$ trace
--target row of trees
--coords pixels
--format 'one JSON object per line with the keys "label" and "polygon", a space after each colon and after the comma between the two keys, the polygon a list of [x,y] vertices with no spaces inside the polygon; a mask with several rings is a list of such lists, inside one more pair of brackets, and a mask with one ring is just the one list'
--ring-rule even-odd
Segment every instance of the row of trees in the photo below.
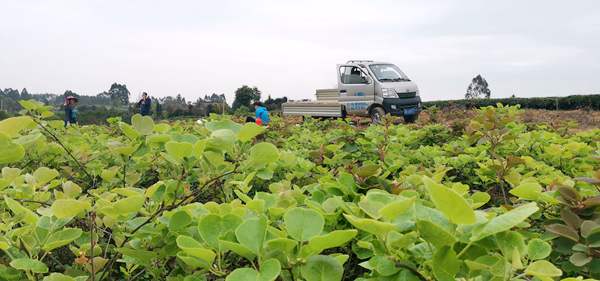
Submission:
{"label": "row of trees", "polygon": [[[57,108],[61,108],[67,96],[73,96],[78,98],[79,115],[81,123],[100,123],[112,116],[120,116],[126,119],[138,111],[137,101],[130,102],[131,94],[125,84],[113,83],[108,90],[92,96],[79,94],[70,90],[66,91],[61,95],[47,93],[31,94],[25,88],[20,91],[12,88],[0,89],[0,119],[16,114],[21,108],[18,101],[23,100],[34,99]],[[152,102],[152,113],[154,118],[159,119],[206,116],[211,113],[233,113],[237,110],[239,114],[248,114],[254,109],[251,105],[253,101],[260,100],[262,92],[256,87],[251,87],[244,85],[236,90],[233,106],[229,107],[224,94],[217,94],[205,95],[194,100],[187,100],[179,94],[175,96],[155,97],[151,96]],[[274,99],[269,96],[263,103],[271,110],[279,110],[282,103],[287,102],[287,97]],[[59,117],[62,111],[57,111]]]}

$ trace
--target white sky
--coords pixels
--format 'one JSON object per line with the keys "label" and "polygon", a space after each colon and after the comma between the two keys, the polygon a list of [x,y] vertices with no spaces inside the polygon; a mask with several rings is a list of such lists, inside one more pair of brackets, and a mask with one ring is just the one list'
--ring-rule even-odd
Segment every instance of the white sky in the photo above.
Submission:
{"label": "white sky", "polygon": [[494,97],[505,97],[515,94],[521,97],[600,93],[600,0],[558,1],[554,0],[502,1],[461,0],[379,1],[274,0],[158,1],[95,1],[0,0],[0,88],[27,88],[30,93],[50,92],[60,94],[69,89],[81,94],[94,95],[108,89],[112,82],[126,83],[135,100],[143,90],[154,96],[181,94],[189,100],[211,93],[225,93],[231,104],[234,90],[244,84],[259,87],[265,97],[313,98],[315,89],[335,87],[335,64],[351,59],[373,59],[395,63],[419,85],[423,100],[454,99],[463,97],[470,80],[479,72],[487,79]]}

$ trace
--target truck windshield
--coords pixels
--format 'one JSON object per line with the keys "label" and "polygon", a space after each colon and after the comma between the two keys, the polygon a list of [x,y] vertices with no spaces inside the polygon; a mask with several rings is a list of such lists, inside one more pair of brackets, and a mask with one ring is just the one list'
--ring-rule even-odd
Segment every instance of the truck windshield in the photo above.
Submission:
{"label": "truck windshield", "polygon": [[380,82],[391,82],[410,81],[406,75],[396,66],[392,64],[373,64],[369,66],[369,68]]}

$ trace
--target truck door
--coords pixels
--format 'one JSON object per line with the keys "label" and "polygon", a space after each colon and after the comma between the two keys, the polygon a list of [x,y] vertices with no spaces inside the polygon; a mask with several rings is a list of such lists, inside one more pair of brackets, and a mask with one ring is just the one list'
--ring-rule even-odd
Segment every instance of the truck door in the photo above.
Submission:
{"label": "truck door", "polygon": [[367,109],[374,101],[375,97],[374,84],[373,80],[366,71],[355,65],[338,65],[338,89],[340,92],[339,102],[344,104],[348,113],[359,114],[368,114]]}

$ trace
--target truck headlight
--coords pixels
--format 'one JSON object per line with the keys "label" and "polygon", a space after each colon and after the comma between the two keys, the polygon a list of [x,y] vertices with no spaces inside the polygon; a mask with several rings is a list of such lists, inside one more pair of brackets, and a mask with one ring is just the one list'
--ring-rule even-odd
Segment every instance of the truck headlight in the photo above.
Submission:
{"label": "truck headlight", "polygon": [[398,97],[394,89],[388,88],[382,88],[382,96],[385,98],[396,98]]}

